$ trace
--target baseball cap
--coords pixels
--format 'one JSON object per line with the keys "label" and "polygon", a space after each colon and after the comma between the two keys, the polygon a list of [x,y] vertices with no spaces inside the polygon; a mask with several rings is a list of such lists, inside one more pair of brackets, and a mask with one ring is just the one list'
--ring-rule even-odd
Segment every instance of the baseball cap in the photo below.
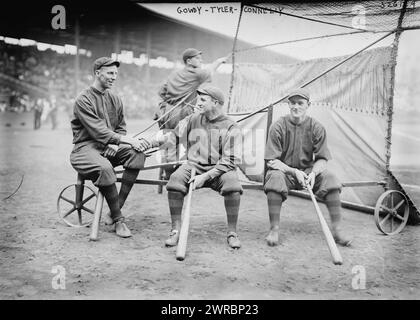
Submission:
{"label": "baseball cap", "polygon": [[188,48],[183,52],[182,56],[184,63],[188,59],[198,55],[202,53],[202,52],[194,48]]}
{"label": "baseball cap", "polygon": [[295,96],[299,96],[305,99],[310,100],[310,96],[309,91],[303,88],[296,88],[292,90],[288,96],[288,99]]}
{"label": "baseball cap", "polygon": [[224,96],[222,92],[219,88],[213,86],[207,85],[202,87],[197,90],[198,94],[201,94],[208,95],[219,102],[222,106],[224,103]]}
{"label": "baseball cap", "polygon": [[109,57],[101,57],[97,59],[96,59],[93,65],[93,70],[94,72],[105,66],[108,66],[115,65],[118,67],[120,66],[120,62],[116,61]]}

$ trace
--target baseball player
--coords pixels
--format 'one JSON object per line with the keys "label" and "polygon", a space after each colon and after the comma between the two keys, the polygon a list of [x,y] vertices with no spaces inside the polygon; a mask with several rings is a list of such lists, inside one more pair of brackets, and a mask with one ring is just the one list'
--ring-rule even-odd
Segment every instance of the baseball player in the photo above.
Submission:
{"label": "baseball player", "polygon": [[[241,195],[243,191],[236,172],[236,166],[241,160],[241,147],[242,137],[236,123],[224,114],[222,109],[224,102],[223,93],[218,88],[207,85],[197,91],[199,95],[197,106],[200,110],[186,118],[176,127],[174,131],[178,139],[185,142],[187,146],[187,162],[183,164],[171,175],[167,185],[169,207],[172,221],[172,229],[168,238],[165,242],[166,246],[174,246],[178,243],[184,197],[188,192],[189,183],[194,183],[193,189],[204,187],[209,187],[221,194],[224,198],[228,226],[227,243],[231,248],[239,249],[241,245],[236,230]],[[167,139],[168,133],[149,142],[152,147],[162,145]],[[191,171],[194,166],[197,174],[191,179]]]}
{"label": "baseball player", "polygon": [[[110,209],[110,216],[115,226],[116,234],[121,237],[130,237],[131,233],[125,223],[120,210],[124,203],[137,177],[139,171],[144,165],[145,157],[143,153],[144,142],[126,135],[126,126],[121,99],[109,90],[114,84],[117,77],[119,62],[107,57],[100,57],[93,63],[93,70],[95,78],[93,85],[82,91],[76,99],[74,105],[71,126],[73,133],[73,141],[74,147],[70,156],[70,161],[75,170],[86,178],[92,180],[104,196]],[[122,178],[121,187],[118,194],[116,186],[116,177],[113,168],[118,165],[123,165],[125,169]]]}
{"label": "baseball player", "polygon": [[350,245],[351,240],[343,236],[339,228],[341,216],[340,208],[341,204],[340,200],[341,184],[335,175],[327,169],[327,161],[332,158],[327,145],[326,130],[318,121],[306,114],[310,104],[310,96],[307,90],[301,88],[292,91],[288,97],[288,102],[290,110],[290,114],[279,119],[270,127],[265,153],[268,169],[265,180],[264,189],[267,197],[270,225],[270,231],[266,239],[268,246],[276,246],[279,241],[279,226],[281,205],[287,198],[289,189],[302,189],[307,187],[313,189],[315,195],[324,200],[330,215],[332,227],[332,233],[336,242],[344,247]]}
{"label": "baseball player", "polygon": [[[174,129],[180,120],[193,113],[197,98],[197,94],[196,90],[203,84],[211,81],[213,75],[220,65],[227,61],[227,57],[223,57],[215,60],[208,69],[202,69],[202,52],[194,48],[188,48],[183,52],[182,57],[184,64],[184,68],[175,71],[170,74],[167,80],[159,90],[159,95],[162,99],[159,105],[161,114],[163,114],[179,103],[181,104],[160,121],[160,124],[163,129]],[[167,141],[168,148],[163,150],[163,154],[164,162],[177,161],[175,141]],[[169,169],[166,169],[168,177],[171,173]],[[160,117],[157,114],[155,118]]]}

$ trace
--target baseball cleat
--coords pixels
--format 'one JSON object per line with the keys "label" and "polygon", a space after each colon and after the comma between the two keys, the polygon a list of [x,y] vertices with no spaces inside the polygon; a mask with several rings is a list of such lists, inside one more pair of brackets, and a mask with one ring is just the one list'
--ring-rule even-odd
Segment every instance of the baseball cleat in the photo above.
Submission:
{"label": "baseball cleat", "polygon": [[115,224],[115,231],[118,236],[125,238],[130,237],[132,236],[131,232],[124,222],[122,221],[117,221]]}
{"label": "baseball cleat", "polygon": [[270,231],[266,238],[265,239],[267,242],[268,246],[277,246],[279,243],[279,230],[270,230]]}
{"label": "baseball cleat", "polygon": [[170,234],[169,235],[168,239],[165,240],[165,245],[168,247],[172,247],[177,245],[179,238],[179,231],[177,230],[171,230]]}
{"label": "baseball cleat", "polygon": [[241,247],[241,243],[238,237],[237,233],[233,232],[229,232],[227,237],[227,241],[230,247],[234,249],[239,249]]}

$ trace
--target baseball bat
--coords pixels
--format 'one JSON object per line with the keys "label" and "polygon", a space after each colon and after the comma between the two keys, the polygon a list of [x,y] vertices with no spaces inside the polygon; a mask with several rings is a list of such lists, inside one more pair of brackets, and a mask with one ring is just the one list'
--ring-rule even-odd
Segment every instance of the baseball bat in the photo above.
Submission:
{"label": "baseball bat", "polygon": [[98,196],[97,201],[95,206],[94,217],[92,224],[91,231],[90,240],[93,241],[97,241],[98,239],[98,235],[99,225],[101,217],[102,208],[103,208],[104,197],[102,193],[98,190]]}
{"label": "baseball bat", "polygon": [[[188,235],[189,231],[190,217],[191,202],[194,182],[189,184],[189,191],[188,191],[186,203],[184,209],[179,239],[176,252],[176,260],[182,261],[185,259],[187,242]],[[192,179],[195,175],[195,168],[192,168],[191,175]]]}
{"label": "baseball bat", "polygon": [[316,200],[311,188],[307,185],[307,190],[308,190],[312,201],[314,205],[322,230],[328,245],[329,250],[331,254],[333,262],[336,265],[341,265],[343,262],[343,260],[335,242],[330,230]]}

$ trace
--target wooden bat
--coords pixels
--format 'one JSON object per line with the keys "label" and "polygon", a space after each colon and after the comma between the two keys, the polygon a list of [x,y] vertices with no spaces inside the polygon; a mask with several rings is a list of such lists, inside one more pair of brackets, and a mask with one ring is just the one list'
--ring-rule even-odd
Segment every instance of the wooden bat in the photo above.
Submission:
{"label": "wooden bat", "polygon": [[343,262],[343,260],[335,242],[335,241],[328,226],[326,221],[325,220],[314,195],[311,188],[307,185],[307,190],[308,190],[312,201],[314,205],[322,230],[328,245],[329,250],[331,254],[333,262],[336,265],[341,265]]}
{"label": "wooden bat", "polygon": [[90,240],[93,241],[97,241],[98,239],[98,233],[101,214],[103,206],[104,198],[103,194],[98,190],[98,198],[95,207],[94,218],[92,223],[91,230]]}
{"label": "wooden bat", "polygon": [[[181,228],[176,253],[176,260],[182,261],[185,259],[187,242],[188,235],[189,231],[190,217],[191,202],[193,190],[194,182],[190,183],[186,203],[184,207],[184,212],[183,212]],[[195,168],[193,168],[191,172],[191,178],[195,177]]]}

